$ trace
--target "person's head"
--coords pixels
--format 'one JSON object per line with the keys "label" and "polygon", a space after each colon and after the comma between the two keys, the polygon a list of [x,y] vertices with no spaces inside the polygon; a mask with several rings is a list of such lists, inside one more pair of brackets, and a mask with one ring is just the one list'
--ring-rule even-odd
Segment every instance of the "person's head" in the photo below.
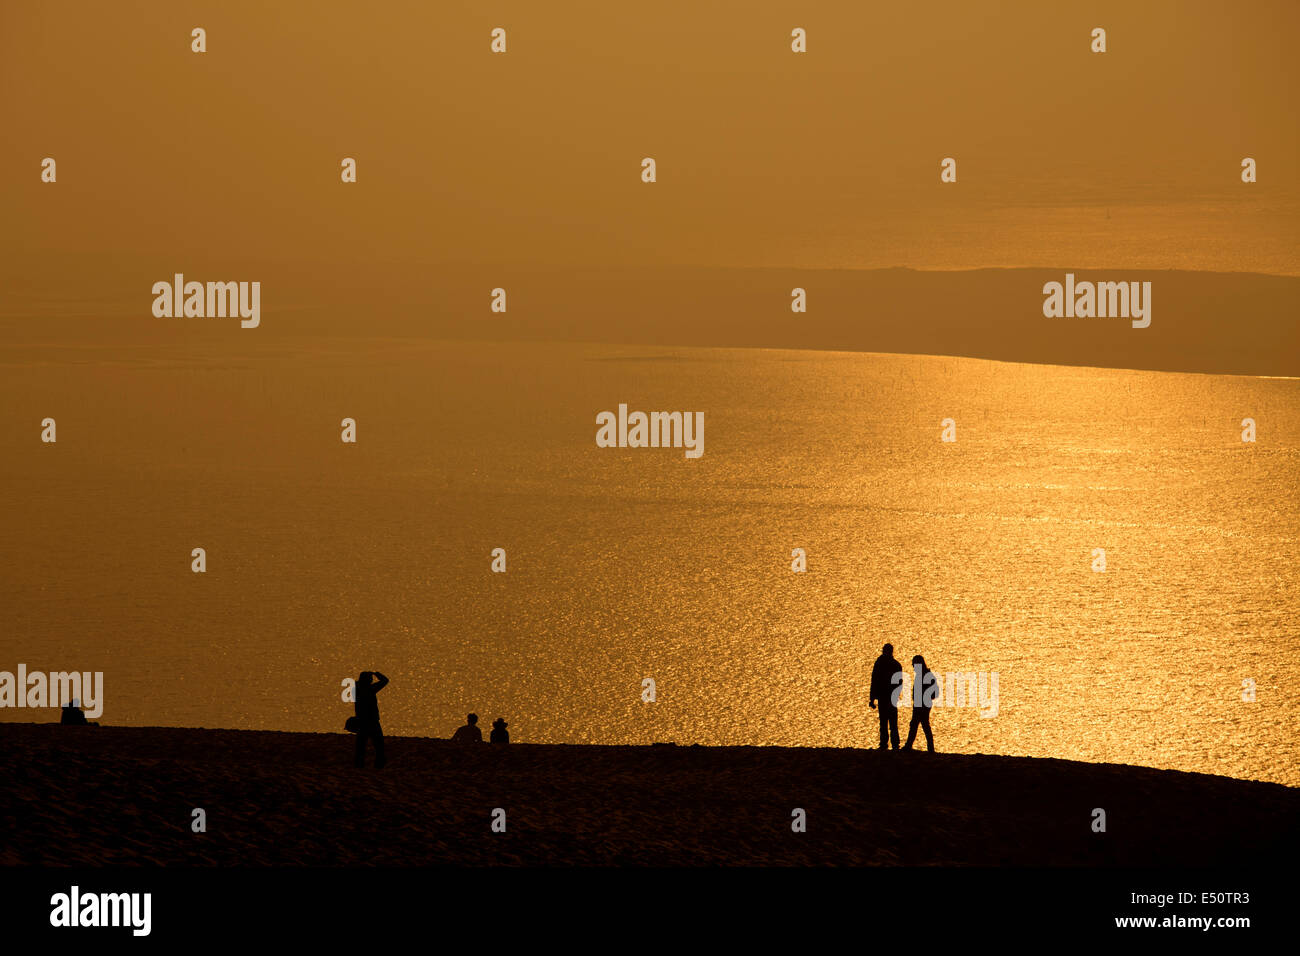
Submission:
{"label": "person's head", "polygon": [[892,643],[886,643],[882,649],[883,655],[886,657],[893,657],[893,653],[894,649]]}
{"label": "person's head", "polygon": [[494,728],[498,728],[503,729],[508,726],[504,718],[499,717],[495,720],[493,724]]}
{"label": "person's head", "polygon": [[478,715],[474,713],[469,713],[467,716],[467,721],[469,725],[475,725],[478,720]]}
{"label": "person's head", "polygon": [[919,654],[912,657],[912,663],[914,667],[917,667],[923,671],[926,669],[924,658]]}
{"label": "person's head", "polygon": [[368,671],[364,671],[360,673],[358,680],[358,684],[362,686],[366,686],[370,684],[373,678],[373,672]]}

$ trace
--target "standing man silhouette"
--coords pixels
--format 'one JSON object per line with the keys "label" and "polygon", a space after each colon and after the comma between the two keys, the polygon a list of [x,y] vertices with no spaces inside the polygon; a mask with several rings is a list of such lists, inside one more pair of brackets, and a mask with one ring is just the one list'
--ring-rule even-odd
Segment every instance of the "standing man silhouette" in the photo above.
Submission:
{"label": "standing man silhouette", "polygon": [[[390,682],[382,673],[365,671],[360,674],[355,689],[355,713],[360,725],[356,734],[355,765],[364,768],[366,740],[373,739],[375,754],[375,769],[382,769],[386,762],[383,738],[376,695]],[[372,678],[378,679],[372,682]]]}
{"label": "standing man silhouette", "polygon": [[886,750],[891,740],[894,751],[899,749],[898,711],[898,695],[901,690],[902,666],[893,656],[893,644],[887,643],[883,646],[881,655],[875,662],[872,670],[869,703],[874,710],[879,700],[880,750]]}

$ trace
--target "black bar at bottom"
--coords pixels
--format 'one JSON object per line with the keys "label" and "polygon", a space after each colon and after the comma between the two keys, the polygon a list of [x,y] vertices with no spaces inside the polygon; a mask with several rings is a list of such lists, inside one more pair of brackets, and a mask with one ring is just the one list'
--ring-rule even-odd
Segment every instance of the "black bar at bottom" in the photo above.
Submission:
{"label": "black bar at bottom", "polygon": [[[406,941],[471,940],[495,946],[509,939],[532,945],[549,940],[663,946],[715,937],[732,945],[748,939],[769,946],[781,938],[809,941],[844,932],[868,945],[882,940],[961,945],[1012,934],[1041,933],[1043,940],[1105,937],[1181,941],[1199,937],[1229,946],[1259,931],[1286,929],[1284,888],[1269,883],[1265,870],[1186,869],[1170,870],[896,868],[892,869],[325,869],[29,868],[0,868],[0,930],[7,942],[32,937],[95,944],[117,938],[127,944],[279,941],[333,945],[354,942],[400,946]],[[105,910],[121,909],[120,926],[53,926],[51,916],[69,923],[73,886],[84,909],[87,895],[149,893],[148,935],[138,935],[144,907],[128,911],[119,896]],[[58,893],[68,898],[60,915]]]}

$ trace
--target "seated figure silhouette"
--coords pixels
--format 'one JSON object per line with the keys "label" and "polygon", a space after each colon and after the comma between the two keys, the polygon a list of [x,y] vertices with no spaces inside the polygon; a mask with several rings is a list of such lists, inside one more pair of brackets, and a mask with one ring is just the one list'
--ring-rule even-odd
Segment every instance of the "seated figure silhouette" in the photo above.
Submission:
{"label": "seated figure silhouette", "polygon": [[869,706],[874,709],[879,701],[880,743],[879,749],[886,750],[891,740],[894,750],[899,749],[899,732],[898,727],[897,696],[901,688],[902,666],[893,656],[893,645],[887,642],[873,666],[869,694]]}
{"label": "seated figure silhouette", "polygon": [[375,752],[375,769],[382,769],[386,762],[385,750],[376,695],[389,683],[389,679],[379,672],[364,671],[360,674],[355,687],[356,740],[355,751],[355,767],[365,767],[365,748],[367,740],[373,740]]}
{"label": "seated figure silhouette", "polygon": [[499,717],[494,721],[490,737],[490,742],[494,744],[509,744],[509,734],[507,728],[508,724],[504,719]]}
{"label": "seated figure silhouette", "polygon": [[62,708],[60,724],[67,725],[98,726],[97,722],[89,722],[80,708],[80,700],[73,698],[71,702]]}
{"label": "seated figure silhouette", "polygon": [[478,715],[474,713],[467,714],[467,724],[459,728],[454,734],[452,738],[452,742],[463,743],[475,743],[483,741],[482,732],[477,726]]}
{"label": "seated figure silhouette", "polygon": [[918,727],[924,730],[929,752],[934,752],[934,745],[930,722],[930,713],[934,698],[938,688],[936,675],[928,669],[922,656],[918,654],[911,659],[914,668],[911,718],[908,736],[904,749],[911,750],[917,734]]}

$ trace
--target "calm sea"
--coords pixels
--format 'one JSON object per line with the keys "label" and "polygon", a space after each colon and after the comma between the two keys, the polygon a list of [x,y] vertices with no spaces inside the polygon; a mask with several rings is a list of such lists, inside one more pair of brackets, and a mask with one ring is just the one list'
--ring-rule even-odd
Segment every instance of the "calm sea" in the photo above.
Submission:
{"label": "calm sea", "polygon": [[[1039,366],[900,355],[342,339],[254,345],[235,330],[236,347],[18,347],[0,352],[1,669],[104,671],[106,723],[338,732],[352,709],[340,701],[342,679],[376,668],[393,680],[380,699],[387,734],[449,736],[471,709],[487,724],[504,715],[515,741],[874,746],[878,727],[866,699],[871,663],[887,640],[905,662],[920,652],[935,672],[997,672],[998,714],[939,706],[932,719],[938,749],[1129,763],[1300,784],[1295,714],[1300,703],[1300,591],[1295,547],[1300,536],[1300,381]],[[704,411],[704,456],[692,461],[679,449],[598,449],[594,416],[621,403],[633,410]],[[58,444],[41,444],[39,422],[56,418]],[[51,719],[50,712],[2,710],[0,719]],[[342,418],[357,420],[357,444],[340,442]],[[207,573],[191,573],[191,549],[206,549]],[[492,549],[505,548],[507,573],[490,572]],[[1244,417],[1257,421],[1258,442],[1240,441]],[[942,419],[955,420],[957,442],[940,442]],[[806,550],[807,572],[791,572],[793,549]],[[656,702],[642,702],[643,679],[655,680]],[[1106,572],[1092,571],[1095,548],[1105,549]]]}

